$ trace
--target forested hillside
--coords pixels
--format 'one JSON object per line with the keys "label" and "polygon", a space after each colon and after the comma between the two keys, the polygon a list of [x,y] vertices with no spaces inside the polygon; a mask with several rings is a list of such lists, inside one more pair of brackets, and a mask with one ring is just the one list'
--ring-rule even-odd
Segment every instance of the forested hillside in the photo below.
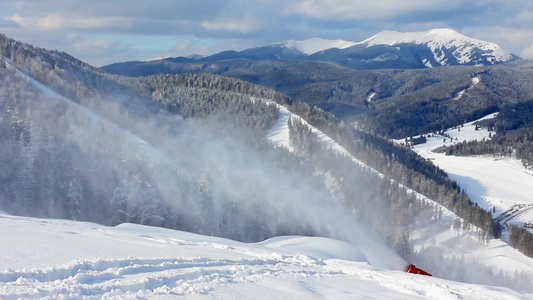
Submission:
{"label": "forested hillside", "polygon": [[438,202],[471,223],[485,230],[487,234],[499,235],[498,227],[493,226],[490,212],[485,211],[473,203],[461,189],[457,183],[449,179],[446,173],[436,167],[430,162],[425,160],[412,151],[396,145],[391,142],[345,126],[340,126],[328,120],[328,114],[319,109],[312,109],[304,104],[294,105],[294,111],[305,118],[309,122],[335,138],[353,155],[375,169],[402,184]]}
{"label": "forested hillside", "polygon": [[[503,108],[533,98],[533,89],[529,83],[533,80],[533,71],[528,65],[528,60],[520,60],[506,64],[494,66],[452,66],[427,69],[416,69],[356,70],[341,66],[331,62],[317,62],[290,60],[255,61],[243,59],[232,59],[204,62],[186,62],[168,59],[135,65],[125,74],[131,76],[161,74],[192,73],[211,73],[234,77],[265,86],[286,94],[295,102],[304,102],[322,109],[333,114],[347,123],[355,122],[361,130],[389,138],[403,138],[439,130],[462,124]],[[107,68],[112,73],[114,69]]]}
{"label": "forested hillside", "polygon": [[493,130],[494,134],[491,139],[484,141],[474,141],[466,142],[449,147],[443,150],[449,155],[480,155],[487,154],[503,156],[508,156],[513,154],[522,161],[525,166],[531,168],[533,165],[533,101],[529,101],[506,107],[500,111],[496,118],[483,121],[479,123],[479,126],[487,127]]}
{"label": "forested hillside", "polygon": [[[184,120],[172,110],[178,106],[153,99],[109,79],[98,71],[64,54],[42,50],[4,37],[2,47],[8,50],[2,70],[3,86],[1,130],[2,146],[2,210],[15,214],[94,221],[104,224],[130,222],[168,227],[248,241],[258,241],[268,237],[285,233],[318,234],[306,221],[289,215],[266,227],[267,220],[278,208],[269,203],[290,198],[302,198],[302,195],[270,190],[272,184],[290,191],[287,178],[293,178],[314,195],[305,196],[311,203],[328,198],[327,189],[307,170],[299,167],[299,160],[283,149],[273,149],[260,137],[277,116],[277,109],[262,99],[240,93],[213,89],[173,89],[173,93],[183,95],[180,108],[188,118],[185,108],[199,104],[189,111],[192,120]],[[85,106],[79,106],[58,95],[46,95],[15,71],[14,66],[22,70],[31,64],[33,68],[30,74],[41,74],[39,82],[61,82],[53,88]],[[245,170],[255,171],[258,177],[243,181]],[[248,214],[255,207],[265,212],[262,218]],[[268,165],[255,163],[260,157],[272,162]],[[46,58],[51,60],[39,70],[39,62]],[[259,88],[252,95],[259,96],[265,89]],[[216,78],[203,81],[215,85]],[[71,67],[75,72],[66,72]]]}
{"label": "forested hillside", "polygon": [[[420,227],[438,227],[443,214],[442,209],[406,190],[399,182],[403,182],[402,176],[416,182],[410,186],[429,195],[470,222],[454,222],[455,230],[471,230],[470,221],[483,229],[477,232],[477,237],[482,244],[490,240],[493,229],[491,215],[472,203],[454,182],[450,181],[442,171],[437,171],[434,166],[422,160],[408,168],[384,159],[394,157],[400,149],[404,151],[401,161],[405,164],[417,155],[403,148],[398,148],[386,141],[381,139],[371,142],[370,136],[362,134],[349,148],[356,156],[360,157],[361,144],[365,145],[367,154],[365,161],[389,176],[383,177],[374,171],[355,162],[350,157],[339,155],[326,147],[308,127],[297,120],[292,120],[289,125],[291,133],[291,144],[300,162],[291,167],[303,166],[320,175],[319,179],[325,181],[334,198],[348,208],[354,219],[368,226],[404,257],[429,265],[435,270],[442,269],[441,264],[433,264],[430,257],[438,254],[438,248],[425,251],[415,251],[411,239],[411,233]],[[152,88],[144,89],[154,95],[160,95],[161,101],[179,101],[176,93],[161,93],[157,88],[174,85],[180,87],[205,86],[204,81],[208,78],[219,80],[229,80],[210,75],[185,75],[165,76],[161,75],[130,79],[118,78],[116,80],[126,80],[133,86],[143,86],[148,82]],[[343,135],[332,116],[317,108],[312,108],[304,104],[295,104],[291,109],[332,136],[341,141]],[[447,263],[448,269],[440,272],[449,279],[460,278],[461,260],[450,259]],[[481,272],[486,272],[483,267],[472,261],[470,267],[476,268]],[[425,175],[412,171],[419,167]],[[354,138],[346,134],[344,137],[347,141]],[[398,168],[403,171],[396,173],[392,172]],[[321,204],[326,204],[329,200],[323,199]],[[385,153],[378,149],[385,148]],[[336,206],[339,202],[331,202]],[[390,180],[397,177],[396,181]]]}

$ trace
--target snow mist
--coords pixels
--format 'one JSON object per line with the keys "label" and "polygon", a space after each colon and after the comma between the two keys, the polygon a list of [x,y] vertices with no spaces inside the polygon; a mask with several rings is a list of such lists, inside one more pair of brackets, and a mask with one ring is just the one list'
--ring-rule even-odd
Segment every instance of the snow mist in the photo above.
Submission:
{"label": "snow mist", "polygon": [[[311,167],[303,167],[298,158],[284,149],[276,149],[260,136],[220,116],[185,120],[175,115],[160,113],[142,117],[124,114],[114,103],[98,103],[90,110],[62,97],[49,98],[36,101],[32,100],[25,116],[28,138],[21,147],[25,152],[21,190],[37,192],[21,195],[12,207],[11,212],[20,214],[91,221],[111,225],[128,222],[167,227],[209,235],[225,237],[247,242],[255,242],[279,235],[313,235],[334,238],[349,242],[361,249],[371,264],[379,267],[404,270],[408,263],[373,236],[371,230],[358,223],[347,209],[326,187],[322,178],[314,175]],[[30,175],[42,173],[50,182],[40,184],[48,186],[33,188],[39,179]],[[106,111],[105,118],[93,111]],[[13,141],[14,147],[20,145]]]}
{"label": "snow mist", "polygon": [[[161,132],[154,144],[171,160],[176,172],[188,182],[196,182],[195,188],[185,196],[177,196],[176,183],[171,180],[166,166],[158,170],[154,183],[173,207],[180,211],[189,224],[184,224],[185,229],[201,233],[222,236],[244,241],[259,241],[273,236],[293,234],[304,235],[316,235],[344,240],[358,247],[366,256],[369,262],[375,266],[402,270],[407,266],[407,262],[377,239],[370,229],[357,222],[341,201],[335,198],[326,187],[321,177],[314,176],[311,168],[302,170],[298,161],[298,168],[290,168],[291,163],[278,162],[275,158],[296,159],[284,149],[275,149],[251,143],[254,138],[247,130],[240,130],[235,126],[220,125],[219,120],[183,120],[177,127],[160,130],[153,127],[150,131],[152,139],[156,131]],[[174,133],[171,139],[166,136],[170,130]]]}

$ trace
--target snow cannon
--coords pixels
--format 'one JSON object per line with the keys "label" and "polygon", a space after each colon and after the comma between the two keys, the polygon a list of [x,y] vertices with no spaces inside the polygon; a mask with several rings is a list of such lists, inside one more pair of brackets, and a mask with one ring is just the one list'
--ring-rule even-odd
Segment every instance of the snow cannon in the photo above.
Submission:
{"label": "snow cannon", "polygon": [[421,275],[432,276],[431,274],[426,272],[423,270],[416,267],[415,265],[411,264],[404,270],[408,273],[419,274]]}

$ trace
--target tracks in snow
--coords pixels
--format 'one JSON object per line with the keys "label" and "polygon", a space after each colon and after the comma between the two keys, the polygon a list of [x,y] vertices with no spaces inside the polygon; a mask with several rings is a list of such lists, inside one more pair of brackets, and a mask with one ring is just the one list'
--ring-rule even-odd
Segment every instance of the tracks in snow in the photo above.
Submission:
{"label": "tracks in snow", "polygon": [[230,259],[196,258],[188,259],[173,258],[145,259],[126,258],[115,260],[93,260],[81,261],[55,268],[50,268],[16,271],[8,270],[0,273],[0,294],[4,299],[19,298],[62,298],[141,297],[149,297],[167,295],[174,295],[207,294],[219,287],[230,284],[261,281],[268,277],[302,278],[315,277],[328,277],[337,276],[343,273],[326,269],[323,262],[300,254],[290,256],[275,254],[268,258]]}
{"label": "tracks in snow", "polygon": [[532,210],[533,210],[533,204],[517,204],[519,205],[515,205],[508,210],[504,212],[497,218],[496,217],[496,221],[500,224],[508,231],[509,227],[509,226],[508,222],[515,218],[528,212]]}

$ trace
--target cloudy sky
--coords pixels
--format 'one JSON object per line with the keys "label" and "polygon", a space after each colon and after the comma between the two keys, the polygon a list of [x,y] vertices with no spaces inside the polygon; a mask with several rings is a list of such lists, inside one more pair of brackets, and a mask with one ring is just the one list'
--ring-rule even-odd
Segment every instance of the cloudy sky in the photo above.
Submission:
{"label": "cloudy sky", "polygon": [[447,27],[469,36],[497,43],[507,50],[524,58],[533,58],[533,0],[478,0],[474,1],[458,0],[360,0],[0,0],[0,33],[44,48],[61,50],[96,66],[122,61],[147,59],[170,56],[185,56],[195,53],[205,55],[231,49],[238,50],[289,39],[301,40],[315,37],[361,41],[383,30],[418,31]]}

